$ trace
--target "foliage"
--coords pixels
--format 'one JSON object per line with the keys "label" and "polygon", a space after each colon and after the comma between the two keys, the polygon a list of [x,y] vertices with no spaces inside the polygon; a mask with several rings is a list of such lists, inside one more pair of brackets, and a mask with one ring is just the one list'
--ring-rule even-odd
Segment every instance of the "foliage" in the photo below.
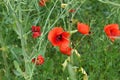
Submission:
{"label": "foliage", "polygon": [[[102,80],[120,80],[120,44],[119,39],[113,43],[108,39],[103,30],[106,24],[116,23],[120,25],[120,4],[119,0],[49,0],[44,7],[39,6],[39,0],[0,0],[0,55],[0,80],[88,80]],[[91,34],[89,36],[83,35],[78,32],[71,35],[71,45],[73,49],[72,55],[69,57],[65,55],[61,54],[57,47],[52,46],[47,37],[48,33],[53,27],[58,26],[63,27],[66,31],[70,32],[77,29],[76,24],[79,21],[85,23],[89,25],[91,30]],[[33,25],[37,26],[41,26],[41,31],[42,33],[40,37],[36,39],[33,39],[32,36],[31,28]],[[31,60],[39,55],[39,54],[43,56],[45,60],[44,64],[38,66],[32,63]],[[77,10],[73,13],[69,13],[70,8]],[[61,4],[65,3],[68,5],[64,8],[61,8]]]}

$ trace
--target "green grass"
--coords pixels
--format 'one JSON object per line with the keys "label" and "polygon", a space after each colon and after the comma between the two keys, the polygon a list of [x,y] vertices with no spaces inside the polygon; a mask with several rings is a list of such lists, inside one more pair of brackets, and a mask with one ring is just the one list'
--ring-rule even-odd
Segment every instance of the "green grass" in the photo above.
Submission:
{"label": "green grass", "polygon": [[[62,0],[51,0],[47,2],[45,7],[40,7],[38,4],[39,0],[0,0],[0,80],[88,80],[83,78],[85,78],[86,73],[89,80],[120,80],[120,40],[117,40],[113,43],[108,39],[103,30],[105,25],[113,23],[116,23],[120,25],[120,1],[118,0],[63,0],[63,2],[69,5],[65,8],[61,8]],[[78,52],[73,51],[72,55],[70,57],[70,62],[68,59],[69,57],[60,53],[59,49],[57,47],[53,47],[51,43],[48,41],[47,37],[48,33],[52,28],[57,26],[61,26],[67,31],[72,31],[77,29],[76,26],[76,21],[79,21],[87,24],[90,26],[92,35],[86,36],[83,35],[78,32],[71,35],[71,47]],[[32,25],[41,26],[42,31],[41,29],[42,34],[39,38],[35,39],[32,38],[32,34],[31,29]],[[32,58],[37,57],[40,53],[45,59],[45,63],[42,65],[37,66],[35,65],[31,62]],[[68,10],[71,9],[76,9],[76,13],[69,13]],[[71,18],[72,19],[76,20],[71,24],[70,22]],[[84,71],[80,71],[82,67]],[[80,57],[77,55],[76,54],[80,54]],[[61,65],[64,63],[64,66]],[[65,66],[65,62],[66,60],[66,64]]]}

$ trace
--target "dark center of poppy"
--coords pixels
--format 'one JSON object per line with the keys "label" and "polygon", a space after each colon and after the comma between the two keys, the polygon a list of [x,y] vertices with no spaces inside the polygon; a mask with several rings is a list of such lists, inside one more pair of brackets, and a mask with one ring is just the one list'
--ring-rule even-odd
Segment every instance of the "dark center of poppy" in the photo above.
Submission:
{"label": "dark center of poppy", "polygon": [[112,29],[111,31],[110,29],[111,36],[117,36],[117,30],[116,29]]}
{"label": "dark center of poppy", "polygon": [[56,39],[57,41],[61,41],[62,39],[62,35],[58,35]]}

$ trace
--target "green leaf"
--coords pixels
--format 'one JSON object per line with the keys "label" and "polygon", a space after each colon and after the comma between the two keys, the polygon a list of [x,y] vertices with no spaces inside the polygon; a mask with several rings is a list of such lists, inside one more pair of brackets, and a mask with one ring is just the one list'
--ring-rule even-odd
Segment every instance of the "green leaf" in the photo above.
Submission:
{"label": "green leaf", "polygon": [[68,66],[68,69],[71,80],[78,80],[76,78],[76,74],[74,70],[73,71],[73,67],[70,63]]}
{"label": "green leaf", "polygon": [[[15,71],[15,74],[18,75],[19,74],[19,75],[22,75],[22,71],[17,61],[14,61],[14,66],[15,66],[15,68],[16,68],[17,72]],[[17,73],[17,74],[16,74]]]}

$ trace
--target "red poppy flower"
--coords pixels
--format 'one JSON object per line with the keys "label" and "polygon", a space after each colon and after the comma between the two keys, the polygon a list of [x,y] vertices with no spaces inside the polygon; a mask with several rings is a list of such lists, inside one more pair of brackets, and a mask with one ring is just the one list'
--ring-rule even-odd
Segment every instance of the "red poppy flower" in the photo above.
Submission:
{"label": "red poppy flower", "polygon": [[44,62],[44,57],[43,59],[42,55],[40,55],[36,58],[38,59],[34,58],[33,57],[32,62],[36,64],[37,65],[42,65]]}
{"label": "red poppy flower", "polygon": [[70,48],[68,43],[65,43],[60,46],[59,47],[60,51],[62,54],[70,56],[71,54],[71,52],[72,48]]}
{"label": "red poppy flower", "polygon": [[69,39],[68,39],[70,35],[69,33],[64,31],[63,28],[59,27],[56,27],[52,29],[48,34],[48,39],[52,44],[54,46],[60,46],[60,45],[65,43],[69,43]]}
{"label": "red poppy flower", "polygon": [[39,32],[33,32],[32,37],[35,38],[39,37],[40,36]]}
{"label": "red poppy flower", "polygon": [[74,13],[75,11],[75,9],[70,9],[69,11],[70,13]]}
{"label": "red poppy flower", "polygon": [[41,34],[40,29],[41,31],[40,26],[32,26],[32,37],[35,38],[39,37]]}
{"label": "red poppy flower", "polygon": [[78,22],[77,24],[77,28],[80,33],[86,35],[88,35],[90,31],[90,27],[86,24]]}
{"label": "red poppy flower", "polygon": [[104,28],[104,30],[107,36],[113,41],[119,37],[120,36],[120,32],[118,24],[108,24],[110,25],[106,25]]}
{"label": "red poppy flower", "polygon": [[32,32],[40,32],[40,26],[32,26]]}
{"label": "red poppy flower", "polygon": [[46,5],[47,0],[40,0],[39,3],[39,4],[41,7]]}

